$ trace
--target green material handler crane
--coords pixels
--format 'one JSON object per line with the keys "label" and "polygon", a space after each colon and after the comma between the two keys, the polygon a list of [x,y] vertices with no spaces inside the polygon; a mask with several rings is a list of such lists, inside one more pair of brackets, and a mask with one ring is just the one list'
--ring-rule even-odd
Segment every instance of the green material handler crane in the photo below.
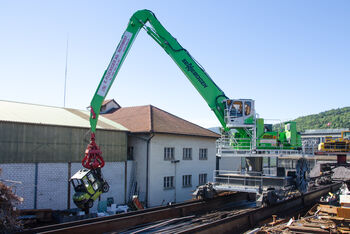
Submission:
{"label": "green material handler crane", "polygon": [[266,129],[263,119],[256,118],[254,104],[254,100],[250,99],[229,99],[219,87],[214,82],[199,63],[178,42],[161,24],[153,13],[148,10],[140,10],[133,14],[124,33],[100,82],[90,105],[91,141],[87,149],[82,163],[84,167],[93,170],[100,170],[104,164],[101,154],[101,152],[95,142],[95,137],[96,127],[102,104],[115,78],[133,43],[141,28],[145,30],[151,38],[155,40],[173,60],[186,76],[207,103],[220,122],[226,135],[230,137],[230,146],[234,149],[247,149],[251,150],[262,149],[295,149],[300,147],[300,138],[296,132],[295,123],[291,122],[286,125],[286,129],[280,132],[273,132],[272,129]]}

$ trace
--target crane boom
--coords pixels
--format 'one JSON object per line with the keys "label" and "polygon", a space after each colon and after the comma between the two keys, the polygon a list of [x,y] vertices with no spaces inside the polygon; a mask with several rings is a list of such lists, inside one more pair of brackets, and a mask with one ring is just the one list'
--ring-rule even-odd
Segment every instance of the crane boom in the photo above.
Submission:
{"label": "crane boom", "polygon": [[[264,119],[256,117],[254,104],[254,100],[250,99],[228,99],[224,93],[214,82],[199,63],[178,42],[161,24],[153,13],[148,10],[140,10],[132,15],[125,31],[97,88],[90,105],[90,114],[91,140],[85,151],[85,156],[82,161],[82,165],[89,170],[84,169],[79,171],[72,177],[73,185],[76,191],[74,201],[78,207],[82,207],[86,209],[91,208],[95,199],[102,193],[108,192],[109,186],[107,182],[102,176],[101,169],[105,164],[102,157],[102,153],[95,141],[95,135],[98,118],[102,104],[112,85],[131,47],[139,32],[142,28],[158,43],[173,60],[186,76],[207,103],[216,116],[225,131],[222,136],[219,146],[219,152],[225,152],[228,146],[229,152],[236,150],[242,151],[257,152],[256,150],[275,149],[284,149],[291,150],[300,148],[301,144],[300,136],[296,130],[296,123],[292,121],[285,123],[285,130],[279,131],[272,131],[272,126],[264,124]],[[91,182],[95,185],[91,188],[87,186],[91,191],[95,190],[94,197],[90,196],[92,193],[85,191],[83,194],[79,185],[85,182],[85,178],[92,178]],[[73,184],[75,179],[78,184]]]}
{"label": "crane boom", "polygon": [[[194,58],[190,54],[187,50],[183,48],[173,36],[163,27],[154,14],[154,13],[148,10],[140,10],[133,14],[123,35],[113,55],[108,67],[103,76],[91,102],[91,109],[90,118],[91,132],[95,132],[101,106],[111,86],[137,35],[141,28],[144,28],[148,34],[159,44],[174,61],[201,95],[213,111],[223,127],[226,128],[226,125],[224,115],[225,105],[223,101],[227,99],[224,93],[214,82],[206,72]],[[148,22],[150,26],[146,26]]]}

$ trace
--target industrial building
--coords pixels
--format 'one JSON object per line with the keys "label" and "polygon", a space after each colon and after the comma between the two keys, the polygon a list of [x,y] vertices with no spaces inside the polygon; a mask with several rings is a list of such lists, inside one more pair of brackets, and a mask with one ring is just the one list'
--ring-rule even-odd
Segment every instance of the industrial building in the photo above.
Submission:
{"label": "industrial building", "polygon": [[133,159],[135,166],[131,176],[132,192],[138,194],[141,201],[145,202],[147,206],[152,207],[153,206],[164,205],[170,202],[182,202],[191,199],[191,195],[198,185],[201,185],[213,180],[213,172],[215,169],[216,147],[215,142],[220,135],[171,114],[165,111],[151,105],[132,107],[120,108],[113,99],[103,105],[110,105],[110,110],[104,110],[108,113],[102,116],[121,124],[129,129],[131,133],[128,138],[128,151],[130,159]]}
{"label": "industrial building", "polygon": [[[115,203],[120,204],[128,202],[134,194],[138,194],[141,201],[148,206],[164,205],[170,202],[181,202],[191,199],[191,195],[197,186],[212,180],[215,167],[215,142],[219,135],[213,132],[175,116],[151,105],[145,106],[121,108],[113,99],[103,103],[104,114],[99,118],[96,135],[106,163],[103,169],[103,175],[110,184],[110,191],[102,196],[101,200],[112,196]],[[21,182],[13,184],[18,195],[24,198],[24,202],[18,207],[22,209],[64,209],[76,207],[72,200],[74,190],[68,182],[69,178],[82,167],[81,163],[86,146],[89,142],[89,112],[75,109],[46,106],[6,101],[0,101],[0,128],[3,133],[0,138],[0,144],[2,151],[0,159],[0,166],[2,170],[1,178]],[[91,210],[97,210],[97,202]]]}
{"label": "industrial building", "polygon": [[[75,206],[71,198],[74,191],[68,182],[70,177],[82,167],[81,162],[86,146],[89,142],[88,133],[90,128],[89,121],[89,112],[72,109],[29,104],[6,101],[0,101],[0,129],[2,133],[0,137],[0,166],[2,170],[1,179],[17,181],[22,183],[13,183],[16,194],[24,198],[24,202],[18,208],[23,209],[38,209],[42,208],[61,209],[74,208]],[[127,199],[127,182],[130,178],[127,168],[131,168],[131,162],[127,162],[127,138],[128,130],[123,126],[105,118],[101,117],[97,127],[98,142],[103,150],[103,155],[106,162],[103,173],[110,183],[111,191],[102,195],[102,199],[113,196],[115,203],[124,203]],[[97,207],[96,203],[93,211]]]}
{"label": "industrial building", "polygon": [[340,138],[341,136],[341,132],[345,131],[349,131],[349,128],[342,128],[340,129],[316,129],[306,130],[303,132],[301,132],[301,136],[305,152],[309,154],[314,154],[314,152],[318,150],[318,145],[323,142],[325,142],[325,137]]}

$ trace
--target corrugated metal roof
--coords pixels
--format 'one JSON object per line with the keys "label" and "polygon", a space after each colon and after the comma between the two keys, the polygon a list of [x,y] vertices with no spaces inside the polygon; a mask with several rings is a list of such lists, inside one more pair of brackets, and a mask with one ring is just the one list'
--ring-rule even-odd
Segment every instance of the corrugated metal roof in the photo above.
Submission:
{"label": "corrugated metal roof", "polygon": [[[0,100],[0,121],[16,122],[38,124],[51,125],[66,126],[79,127],[90,128],[89,117],[89,111],[66,108],[47,106],[32,104],[23,103],[8,101],[4,101]],[[121,125],[100,115],[97,127],[99,129],[104,129],[124,131],[128,131],[128,129]]]}

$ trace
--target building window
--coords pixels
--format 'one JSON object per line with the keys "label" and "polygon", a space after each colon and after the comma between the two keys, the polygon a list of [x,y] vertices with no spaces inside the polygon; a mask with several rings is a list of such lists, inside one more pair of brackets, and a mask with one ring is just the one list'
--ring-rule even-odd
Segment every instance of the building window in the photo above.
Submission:
{"label": "building window", "polygon": [[183,187],[191,187],[192,185],[192,175],[183,175],[182,179],[182,183]]}
{"label": "building window", "polygon": [[133,155],[134,147],[131,146],[127,148],[127,160],[133,160]]}
{"label": "building window", "polygon": [[164,150],[164,160],[174,160],[174,147],[165,147]]}
{"label": "building window", "polygon": [[199,185],[203,185],[207,183],[207,174],[206,173],[204,174],[199,174]]}
{"label": "building window", "polygon": [[207,160],[208,159],[207,154],[207,150],[208,152],[207,148],[201,148],[203,149],[199,149],[199,160]]}
{"label": "building window", "polygon": [[192,148],[183,148],[183,160],[192,160]]}
{"label": "building window", "polygon": [[163,185],[164,189],[170,189],[174,188],[174,176],[166,176],[168,177],[164,177],[164,183]]}

